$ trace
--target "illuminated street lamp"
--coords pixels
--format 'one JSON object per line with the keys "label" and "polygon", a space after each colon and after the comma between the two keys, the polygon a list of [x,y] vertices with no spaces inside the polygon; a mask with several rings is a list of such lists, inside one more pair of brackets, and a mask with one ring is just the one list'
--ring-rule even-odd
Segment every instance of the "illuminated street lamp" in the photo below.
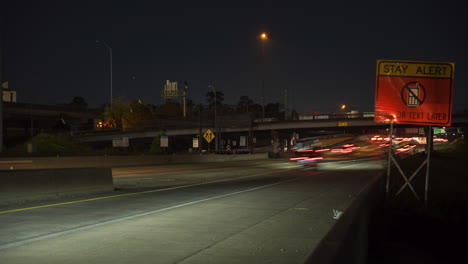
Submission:
{"label": "illuminated street lamp", "polygon": [[344,103],[343,106],[342,104],[340,108],[342,109],[340,110],[345,110],[346,106]]}
{"label": "illuminated street lamp", "polygon": [[107,48],[109,52],[109,56],[110,74],[110,105],[112,110],[113,98],[113,94],[112,96],[113,88],[113,80],[112,73],[113,75],[112,64],[112,49],[105,41],[97,40],[96,39],[96,43],[101,44]]}
{"label": "illuminated street lamp", "polygon": [[265,53],[264,49],[265,45],[265,41],[268,39],[268,35],[266,33],[262,33],[260,36],[261,41],[262,45],[262,78],[261,95],[262,113],[262,122],[265,117],[265,103],[264,92],[265,66]]}

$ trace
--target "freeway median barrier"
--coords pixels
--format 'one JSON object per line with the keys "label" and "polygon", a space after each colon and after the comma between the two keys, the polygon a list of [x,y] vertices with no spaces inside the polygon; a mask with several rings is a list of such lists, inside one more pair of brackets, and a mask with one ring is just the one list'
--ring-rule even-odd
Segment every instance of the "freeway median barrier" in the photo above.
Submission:
{"label": "freeway median barrier", "polygon": [[19,158],[0,158],[1,163],[3,160],[5,166],[0,166],[0,170],[7,170],[20,168],[23,169],[38,169],[61,168],[110,168],[117,167],[140,166],[146,166],[172,164],[202,163],[211,162],[243,161],[252,160],[268,159],[267,153],[257,153],[255,154],[211,154],[169,155],[143,155],[109,156],[85,156],[63,157],[30,157],[27,166],[18,166]]}
{"label": "freeway median barrier", "polygon": [[112,167],[149,166],[163,164],[173,164],[234,161],[268,159],[266,152],[257,154],[245,154],[241,155],[231,154],[185,155],[163,155],[159,156],[151,155],[129,156],[93,156],[71,157],[31,157],[27,160],[16,158],[0,159],[0,206],[15,203],[42,200],[66,196],[79,195],[110,191],[114,190],[112,175]]}
{"label": "freeway median barrier", "polygon": [[0,205],[6,205],[16,203],[49,199],[53,198],[113,191],[114,189],[111,168],[62,168],[60,169],[17,170],[0,171]]}
{"label": "freeway median barrier", "polygon": [[11,170],[17,168],[27,168],[32,166],[32,160],[22,160],[16,159],[12,160],[6,159],[8,160],[0,160],[0,169],[9,169]]}

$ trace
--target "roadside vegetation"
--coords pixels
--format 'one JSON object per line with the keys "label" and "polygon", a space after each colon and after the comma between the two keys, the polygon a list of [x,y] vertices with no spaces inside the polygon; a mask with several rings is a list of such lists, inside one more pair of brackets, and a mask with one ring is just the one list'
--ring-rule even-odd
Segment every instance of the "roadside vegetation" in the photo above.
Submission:
{"label": "roadside vegetation", "polygon": [[31,138],[27,141],[21,144],[19,144],[13,148],[8,150],[5,154],[9,156],[24,156],[28,155],[41,156],[54,156],[58,155],[63,156],[72,156],[78,153],[86,153],[92,151],[91,147],[87,144],[81,143],[75,141],[70,137],[59,135],[44,133],[40,133],[35,136]]}
{"label": "roadside vegetation", "polygon": [[165,133],[162,133],[155,136],[151,144],[149,152],[152,154],[170,154],[172,151],[170,147],[161,147],[161,136],[165,136]]}
{"label": "roadside vegetation", "polygon": [[79,156],[102,155],[163,155],[172,154],[173,152],[172,147],[160,147],[160,137],[166,134],[162,133],[153,138],[152,142],[140,142],[129,147],[113,147],[112,145],[98,146],[76,141],[70,136],[46,133],[39,133],[39,134],[20,144],[3,152],[1,156],[14,157],[38,156],[42,157],[55,156]]}

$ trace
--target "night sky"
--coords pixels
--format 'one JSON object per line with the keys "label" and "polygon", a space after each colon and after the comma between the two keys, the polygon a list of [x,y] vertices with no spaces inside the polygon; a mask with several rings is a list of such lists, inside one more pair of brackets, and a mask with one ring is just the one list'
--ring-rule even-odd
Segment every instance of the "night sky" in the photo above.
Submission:
{"label": "night sky", "polygon": [[206,103],[205,96],[211,83],[225,94],[225,103],[236,104],[243,94],[260,104],[262,76],[262,59],[260,33],[265,32],[270,36],[265,45],[265,102],[284,102],[287,89],[287,104],[301,112],[312,110],[324,113],[336,111],[341,104],[347,104],[349,110],[373,111],[376,67],[377,59],[455,62],[454,111],[467,108],[468,88],[468,15],[462,1],[255,1],[7,1],[1,9],[3,22],[3,74],[11,89],[16,90],[19,102],[44,104],[70,103],[74,96],[82,96],[91,107],[109,103],[109,57],[106,47],[96,44],[97,39],[106,41],[113,49],[114,97],[121,96],[131,99],[139,99],[148,104],[162,104],[161,92],[166,80],[189,83],[189,98],[196,103]]}

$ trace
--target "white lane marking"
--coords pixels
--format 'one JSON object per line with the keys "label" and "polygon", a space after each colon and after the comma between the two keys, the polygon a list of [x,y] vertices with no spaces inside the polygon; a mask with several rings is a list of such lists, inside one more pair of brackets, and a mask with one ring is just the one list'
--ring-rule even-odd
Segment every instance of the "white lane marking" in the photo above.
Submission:
{"label": "white lane marking", "polygon": [[129,181],[144,180],[155,180],[160,179],[165,180],[168,178],[134,178],[130,179],[113,179],[116,181],[120,182]]}
{"label": "white lane marking", "polygon": [[163,191],[179,189],[196,186],[205,185],[215,183],[223,182],[227,181],[231,181],[239,179],[255,177],[267,174],[276,173],[278,172],[264,172],[266,173],[262,173],[251,175],[250,175],[239,177],[225,179],[214,181],[205,182],[201,183],[185,185],[167,188],[162,189],[152,190],[147,191],[139,192],[139,194],[148,193],[159,192]]}
{"label": "white lane marking", "polygon": [[[297,177],[292,179],[291,179],[257,187],[235,192],[194,201],[165,208],[150,211],[130,216],[115,219],[106,221],[99,223],[58,232],[33,238],[15,242],[2,245],[0,245],[0,250],[15,247],[34,242],[56,237],[63,235],[86,230],[96,227],[103,226],[109,224],[116,223],[156,213],[178,208],[203,202],[226,197],[234,195],[252,191],[265,188],[284,183],[297,180],[304,177]],[[222,182],[227,181],[238,179],[253,177],[273,173],[272,171],[263,173],[234,178],[226,179],[204,183],[194,184],[162,189],[139,192],[140,193],[146,193],[159,192],[168,190],[179,189],[194,186],[204,185],[212,183]],[[358,164],[348,165],[353,166]],[[320,172],[316,174],[324,173]]]}
{"label": "white lane marking", "polygon": [[0,211],[0,214],[10,213],[30,210],[42,208],[52,207],[72,204],[79,203],[88,202],[105,199],[128,196],[137,195],[146,193],[159,192],[176,189],[209,184],[214,183],[226,181],[230,181],[244,178],[255,177],[266,174],[275,173],[277,172],[267,172],[259,174],[249,175],[241,177],[236,177],[215,181],[210,181],[196,184],[184,185],[179,186],[153,190],[130,193],[126,193],[102,197],[98,197],[89,199],[73,201],[63,203],[59,203],[37,206],[26,208],[16,209],[4,211]]}
{"label": "white lane marking", "polygon": [[[358,162],[350,165],[349,165],[338,167],[338,169],[340,169],[354,166],[358,165],[362,165],[363,164],[376,162],[376,160],[370,159],[359,159],[361,160],[356,160],[342,161],[334,162],[337,163],[343,163],[347,164],[351,162]],[[332,164],[334,163],[330,163],[328,164]]]}
{"label": "white lane marking", "polygon": [[155,210],[150,211],[134,215],[111,220],[106,221],[86,226],[71,229],[64,231],[54,233],[33,238],[11,243],[5,244],[0,246],[0,250],[14,247],[23,245],[25,244],[43,240],[56,237],[63,235],[85,230],[110,224],[116,223],[141,217],[156,213],[187,206],[208,201],[235,195],[257,190],[273,186],[280,184],[297,180],[304,177],[295,178],[270,184],[231,193],[225,194],[203,199],[177,205]]}
{"label": "white lane marking", "polygon": [[339,169],[350,167],[362,164],[362,163],[358,164],[355,164],[343,166],[339,167]]}
{"label": "white lane marking", "polygon": [[359,162],[355,164],[344,166],[339,168],[344,168],[358,165],[362,165],[368,163],[374,163],[377,161],[373,160],[367,160],[369,161]]}

